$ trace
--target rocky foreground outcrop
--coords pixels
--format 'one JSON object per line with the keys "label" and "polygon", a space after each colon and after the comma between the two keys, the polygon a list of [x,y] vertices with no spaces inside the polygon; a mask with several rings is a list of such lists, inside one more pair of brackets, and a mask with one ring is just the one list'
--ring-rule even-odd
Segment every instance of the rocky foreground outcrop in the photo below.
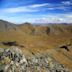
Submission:
{"label": "rocky foreground outcrop", "polygon": [[13,47],[14,48],[9,48],[3,49],[5,48],[0,48],[0,72],[72,72],[70,71],[66,68],[64,67],[65,66],[59,63],[49,55],[47,54],[42,55],[44,54],[34,54],[33,56],[29,57],[25,57],[21,50],[19,48]]}

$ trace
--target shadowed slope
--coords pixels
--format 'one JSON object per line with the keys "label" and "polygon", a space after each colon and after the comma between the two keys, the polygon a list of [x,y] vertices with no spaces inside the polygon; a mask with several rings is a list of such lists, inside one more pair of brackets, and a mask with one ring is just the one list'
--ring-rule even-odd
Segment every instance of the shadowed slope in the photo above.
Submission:
{"label": "shadowed slope", "polygon": [[2,20],[0,20],[0,31],[7,31],[12,30],[16,30],[16,25],[12,23]]}

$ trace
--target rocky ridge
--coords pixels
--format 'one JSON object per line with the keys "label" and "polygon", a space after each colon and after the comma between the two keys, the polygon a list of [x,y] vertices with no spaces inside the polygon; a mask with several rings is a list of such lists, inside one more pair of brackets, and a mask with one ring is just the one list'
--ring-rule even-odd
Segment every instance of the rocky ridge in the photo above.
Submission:
{"label": "rocky ridge", "polygon": [[33,56],[27,58],[26,56],[25,58],[25,56],[19,48],[13,47],[11,48],[5,48],[7,49],[0,48],[0,72],[72,72],[70,71],[66,68],[64,67],[65,66],[59,63],[49,55],[47,54],[33,54]]}
{"label": "rocky ridge", "polygon": [[19,31],[19,30],[24,33],[26,34],[35,35],[48,35],[52,34],[57,35],[64,33],[72,33],[72,24],[62,24],[64,23],[60,24],[50,24],[44,25],[46,24],[42,25],[39,25],[41,24],[37,25],[33,24],[26,22],[27,23],[17,24],[11,23],[7,21],[1,20],[0,21],[0,32],[14,31]]}

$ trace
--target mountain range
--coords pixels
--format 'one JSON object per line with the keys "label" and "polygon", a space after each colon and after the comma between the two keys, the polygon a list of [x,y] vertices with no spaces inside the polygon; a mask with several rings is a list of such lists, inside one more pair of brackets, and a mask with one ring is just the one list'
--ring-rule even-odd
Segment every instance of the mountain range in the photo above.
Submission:
{"label": "mountain range", "polygon": [[60,23],[62,24],[44,24],[46,25],[42,24],[43,25],[39,24],[41,25],[36,25],[28,23],[28,22],[21,24],[14,24],[7,21],[1,20],[0,21],[0,31],[6,31],[15,30],[19,29],[26,33],[37,34],[37,35],[40,34],[48,34],[46,35],[51,34],[55,34],[64,33],[68,33],[66,32],[71,33],[72,31],[72,24],[68,24],[62,23],[64,24]]}
{"label": "mountain range", "polygon": [[[50,53],[48,54],[52,55],[52,57],[62,64],[69,68],[70,69],[72,69],[72,24],[64,24],[66,23],[62,24],[64,23],[58,24],[47,24],[43,25],[39,24],[41,25],[36,25],[26,22],[27,23],[18,24],[14,24],[7,21],[1,20],[0,19],[0,47],[2,48],[9,47],[2,44],[1,43],[2,42],[11,41],[15,41],[19,44],[25,46],[21,48],[21,47],[19,48],[23,51],[24,55],[28,56],[33,55],[30,53],[34,52],[32,53]],[[70,51],[68,51],[64,49],[59,48],[62,46],[67,46],[68,44],[71,46],[68,46],[69,50]]]}

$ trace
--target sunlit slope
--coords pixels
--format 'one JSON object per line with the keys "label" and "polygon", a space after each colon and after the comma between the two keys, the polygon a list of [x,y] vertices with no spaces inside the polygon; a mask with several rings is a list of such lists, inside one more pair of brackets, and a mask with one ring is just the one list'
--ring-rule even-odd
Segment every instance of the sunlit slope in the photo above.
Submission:
{"label": "sunlit slope", "polygon": [[34,25],[27,23],[26,24],[22,24],[18,26],[20,29],[27,33],[31,33],[39,35],[42,34],[54,34],[67,33],[71,33],[72,31],[72,25],[70,24],[53,24],[43,25],[45,26],[41,25]]}

